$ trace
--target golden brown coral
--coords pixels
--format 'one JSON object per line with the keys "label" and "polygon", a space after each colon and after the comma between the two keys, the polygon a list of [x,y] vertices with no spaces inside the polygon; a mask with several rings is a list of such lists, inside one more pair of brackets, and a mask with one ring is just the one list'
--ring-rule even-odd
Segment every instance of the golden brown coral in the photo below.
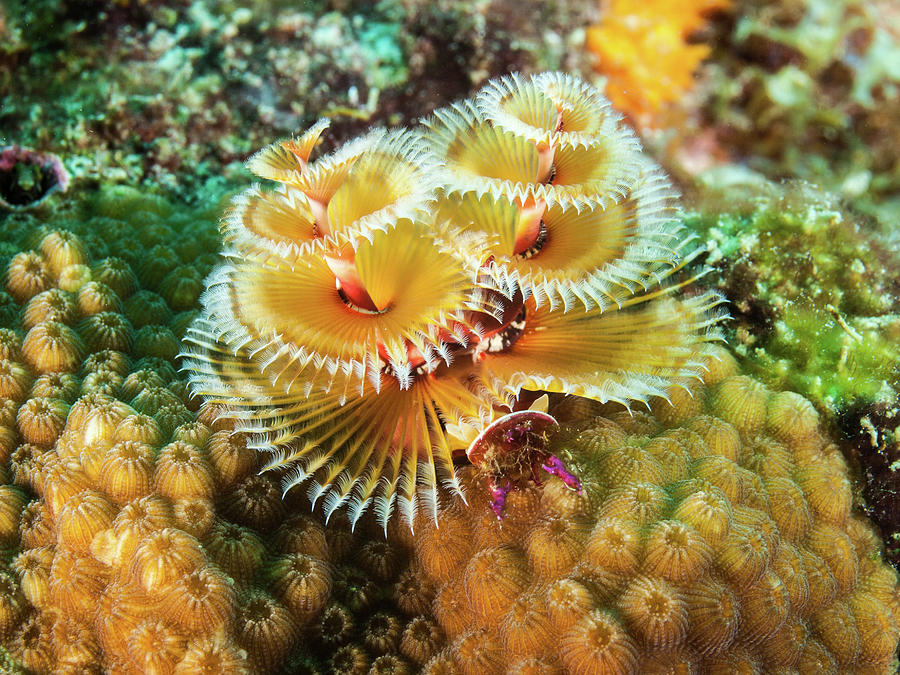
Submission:
{"label": "golden brown coral", "polygon": [[284,519],[284,506],[282,500],[282,492],[275,478],[267,475],[258,475],[249,477],[240,482],[224,500],[223,509],[224,514],[231,519],[251,527],[260,532],[267,532]]}
{"label": "golden brown coral", "polygon": [[153,672],[166,673],[171,672],[185,652],[186,644],[185,636],[178,630],[158,620],[147,618],[137,624],[128,637],[127,654],[134,666],[142,672]]}
{"label": "golden brown coral", "polygon": [[272,597],[261,591],[254,591],[239,602],[240,607],[235,620],[235,631],[237,642],[248,652],[248,656],[258,672],[270,672],[281,663],[294,644],[298,631],[295,620],[289,611]]}
{"label": "golden brown coral", "polygon": [[30,604],[37,609],[42,609],[49,605],[50,595],[51,566],[54,558],[54,552],[51,546],[42,546],[30,548],[17,555],[12,564],[12,568],[18,578],[22,592]]}
{"label": "golden brown coral", "polygon": [[443,513],[442,524],[437,527],[425,526],[415,539],[415,545],[421,564],[431,578],[439,585],[449,580],[464,566],[472,548],[471,533],[467,520],[466,514],[457,510]]}
{"label": "golden brown coral", "polygon": [[69,410],[69,405],[59,399],[31,398],[20,407],[17,416],[17,426],[23,440],[41,447],[49,448],[56,441],[63,429]]}
{"label": "golden brown coral", "polygon": [[207,540],[209,533],[215,522],[216,517],[214,503],[210,500],[200,497],[190,497],[176,500],[173,504],[174,521],[177,527],[200,540]]}
{"label": "golden brown coral", "polygon": [[307,621],[320,611],[327,601],[331,589],[332,579],[332,569],[328,563],[305,554],[295,553],[277,557],[271,564],[267,572],[272,582],[271,587],[273,592],[291,611],[299,621]]}
{"label": "golden brown coral", "polygon": [[363,627],[363,643],[373,654],[380,655],[395,651],[398,647],[403,627],[398,617],[386,612],[379,612],[372,615]]}
{"label": "golden brown coral", "polygon": [[251,529],[232,523],[219,521],[211,529],[208,535],[205,548],[212,561],[233,579],[238,586],[242,586],[249,582],[264,560],[266,549],[263,541],[258,534]]}
{"label": "golden brown coral", "polygon": [[323,609],[315,626],[316,635],[323,645],[330,651],[349,642],[356,629],[353,615],[345,606],[333,602]]}
{"label": "golden brown coral", "polygon": [[769,393],[761,383],[747,376],[734,376],[718,382],[709,392],[711,410],[725,421],[731,424],[741,433],[749,435],[762,429],[766,418]]}
{"label": "golden brown coral", "polygon": [[90,281],[79,288],[77,295],[77,302],[81,314],[87,317],[99,314],[120,312],[122,306],[120,297],[107,285],[98,281]]}
{"label": "golden brown coral", "polygon": [[619,605],[626,622],[641,639],[644,646],[652,650],[668,650],[683,642],[688,630],[689,620],[687,604],[679,590],[664,579],[644,576],[635,578],[625,589],[619,600]]}
{"label": "golden brown coral", "polygon": [[457,635],[471,627],[475,621],[476,617],[466,597],[459,593],[456,581],[450,581],[438,589],[433,606],[434,615],[447,635]]}
{"label": "golden brown coral", "polygon": [[498,675],[503,672],[504,665],[502,647],[494,633],[485,628],[467,631],[453,643],[452,648],[455,660],[463,675]]}
{"label": "golden brown coral", "polygon": [[49,272],[57,278],[65,268],[71,265],[82,265],[89,261],[85,246],[78,236],[66,230],[57,230],[49,233],[41,240],[39,248],[47,264]]}
{"label": "golden brown coral", "polygon": [[126,299],[137,289],[138,283],[135,275],[131,268],[124,260],[114,257],[107,257],[92,266],[93,279],[110,287],[120,299]]}
{"label": "golden brown coral", "polygon": [[414,664],[421,666],[434,656],[442,642],[443,635],[434,620],[424,616],[416,616],[404,628],[400,643],[400,652]]}
{"label": "golden brown coral", "polygon": [[28,369],[23,366],[25,365],[6,359],[0,360],[0,396],[17,401],[21,401],[25,396],[29,389],[32,379]]}
{"label": "golden brown coral", "polygon": [[164,447],[157,458],[154,476],[154,484],[159,493],[174,500],[189,497],[212,497],[214,488],[212,471],[206,456],[196,447],[180,441],[176,441]]}
{"label": "golden brown coral", "polygon": [[564,578],[556,581],[549,585],[546,591],[546,605],[550,619],[557,631],[563,632],[571,627],[587,614],[593,608],[594,599],[589,589],[575,579]]}
{"label": "golden brown coral", "polygon": [[618,675],[636,671],[638,649],[634,641],[611,613],[596,610],[581,619],[562,635],[559,648],[561,660],[568,670],[576,675],[588,675],[599,672],[605,672]]}
{"label": "golden brown coral", "polygon": [[[150,532],[139,541],[131,562],[131,573],[134,580],[148,593],[155,593],[165,589],[169,589],[202,566],[206,559],[197,540],[176,528],[166,528]],[[195,585],[199,588],[200,580]]]}
{"label": "golden brown coral", "polygon": [[102,493],[91,489],[87,489],[70,496],[57,513],[56,521],[60,544],[80,553],[89,554],[94,537],[100,532],[110,527],[116,514],[116,508]]}
{"label": "golden brown coral", "polygon": [[466,596],[479,621],[486,625],[491,625],[509,609],[515,597],[527,587],[531,579],[526,561],[520,552],[508,545],[483,550],[475,554],[468,563],[464,574]]}
{"label": "golden brown coral", "polygon": [[218,571],[210,567],[204,567],[185,573],[160,589],[160,615],[165,619],[171,621],[186,630],[199,635],[215,635],[225,629],[231,621],[235,605],[234,589],[227,579]]}
{"label": "golden brown coral", "polygon": [[84,346],[83,342],[76,332],[64,324],[54,321],[49,321],[37,325],[28,331],[22,344],[22,353],[26,363],[37,373],[70,372],[76,371],[80,365],[84,351]]}
{"label": "golden brown coral", "polygon": [[[430,668],[494,668],[498,661],[550,673],[557,664],[568,672],[780,672],[789,668],[805,672],[891,672],[897,661],[888,651],[897,647],[897,577],[881,561],[870,527],[858,516],[849,514],[847,471],[815,429],[771,439],[758,405],[752,418],[740,410],[740,395],[754,404],[774,398],[764,387],[727,369],[709,397],[696,390],[705,407],[681,428],[666,429],[650,419],[585,422],[581,433],[560,435],[560,441],[582,470],[592,509],[556,512],[556,494],[540,502],[522,536],[500,547],[474,539],[466,568],[426,567],[433,546],[416,545],[418,573],[428,580],[439,575],[443,582],[433,605],[434,616],[456,648],[432,662]],[[527,554],[536,541],[544,541],[549,520],[561,519],[577,530],[586,521],[592,527],[576,565],[550,573],[540,558]],[[628,471],[610,471],[595,455],[612,464],[609,445],[682,458],[676,473],[652,473],[653,480],[635,483]],[[500,579],[492,586],[504,595],[491,601],[505,613],[473,632],[482,619],[480,587],[468,585],[477,562],[494,563],[478,576],[506,567],[495,551],[527,565],[514,568],[518,585]],[[438,516],[451,541],[490,511],[484,500],[473,500],[467,508],[452,500]],[[713,408],[724,407],[732,422],[711,416]],[[478,650],[471,644],[477,634],[489,646]],[[634,460],[634,451],[620,459],[626,466]],[[813,496],[816,489],[835,498]]]}
{"label": "golden brown coral", "polygon": [[174,517],[171,505],[168,500],[152,495],[128,503],[116,515],[111,529],[101,533],[92,544],[92,552],[98,559],[110,564],[130,571],[134,552],[147,535],[174,525]]}
{"label": "golden brown coral", "polygon": [[19,303],[23,303],[47,288],[50,283],[50,271],[43,257],[34,251],[27,251],[15,255],[8,265],[6,276],[6,287],[9,292]]}
{"label": "golden brown coral", "polygon": [[538,592],[521,594],[500,622],[500,634],[502,642],[508,652],[522,656],[542,656],[552,652],[551,643],[553,628],[547,615],[545,594]]}
{"label": "golden brown coral", "polygon": [[356,645],[345,645],[336,650],[333,654],[329,662],[330,670],[337,675],[361,675],[368,672],[371,664],[369,657],[361,647]]}
{"label": "golden brown coral", "polygon": [[19,532],[22,547],[28,549],[49,545],[56,542],[56,533],[52,517],[45,503],[41,500],[33,500],[27,504],[22,512],[19,524]]}
{"label": "golden brown coral", "polygon": [[540,578],[550,579],[562,576],[570,570],[581,555],[590,531],[589,521],[572,518],[545,518],[538,521],[535,527],[530,528],[525,545],[525,552],[531,566]]}
{"label": "golden brown coral", "polygon": [[5,639],[9,638],[18,625],[27,608],[27,603],[19,584],[13,575],[7,572],[0,572],[0,635]]}
{"label": "golden brown coral", "polygon": [[55,552],[50,571],[50,599],[54,607],[65,615],[86,617],[91,616],[99,596],[108,581],[108,574],[102,565],[89,554],[71,551],[61,548]]}
{"label": "golden brown coral", "polygon": [[249,672],[245,651],[219,637],[196,639],[189,642],[184,656],[175,667],[173,675],[245,675]]}
{"label": "golden brown coral", "polygon": [[297,514],[286,519],[272,535],[273,548],[280,553],[303,553],[322,560],[327,560],[329,556],[329,548],[325,534],[325,530],[319,522],[307,514]]}
{"label": "golden brown coral", "polygon": [[24,667],[34,672],[48,672],[53,668],[54,660],[52,625],[50,617],[40,613],[32,613],[24,620],[13,638],[11,645],[11,653],[18,658]]}
{"label": "golden brown coral", "polygon": [[91,314],[79,323],[78,330],[85,342],[87,349],[91,352],[109,349],[115,351],[126,352],[130,350],[134,337],[134,332],[130,323],[125,317],[118,313],[107,311],[103,311]]}
{"label": "golden brown coral", "polygon": [[69,325],[73,324],[76,318],[76,304],[72,295],[58,289],[53,288],[42,292],[30,299],[23,310],[22,319],[22,328],[29,330],[38,324],[47,321],[57,321]]}
{"label": "golden brown coral", "polygon": [[30,397],[41,397],[61,400],[68,404],[72,404],[78,396],[80,388],[79,378],[73,374],[60,372],[45,374],[36,378],[32,384],[30,392]]}
{"label": "golden brown coral", "polygon": [[28,499],[23,491],[11,485],[0,485],[0,542],[6,545],[17,544],[19,522],[23,511]]}

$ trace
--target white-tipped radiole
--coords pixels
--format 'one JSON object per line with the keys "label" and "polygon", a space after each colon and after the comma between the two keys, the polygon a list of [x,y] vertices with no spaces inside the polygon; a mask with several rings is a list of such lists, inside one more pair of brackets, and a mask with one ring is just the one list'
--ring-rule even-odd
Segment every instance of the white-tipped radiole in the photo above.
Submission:
{"label": "white-tipped radiole", "polygon": [[670,281],[696,255],[675,216],[676,195],[662,172],[642,154],[638,140],[595,88],[568,74],[550,73],[533,76],[511,75],[491,82],[473,98],[435,112],[418,131],[377,129],[323,157],[315,158],[315,147],[329,124],[324,119],[296,138],[272,144],[249,159],[248,167],[269,184],[250,188],[234,200],[222,223],[226,261],[208,277],[201,315],[187,331],[182,357],[194,393],[216,404],[265,456],[262,470],[279,473],[285,492],[300,487],[327,519],[342,510],[353,526],[370,510],[384,528],[397,513],[411,528],[418,514],[435,520],[442,489],[462,495],[457,468],[469,447],[491,424],[511,411],[523,390],[567,393],[603,401],[645,402],[701,377],[708,343],[718,338],[719,297],[708,293],[680,300],[676,291],[692,280]]}

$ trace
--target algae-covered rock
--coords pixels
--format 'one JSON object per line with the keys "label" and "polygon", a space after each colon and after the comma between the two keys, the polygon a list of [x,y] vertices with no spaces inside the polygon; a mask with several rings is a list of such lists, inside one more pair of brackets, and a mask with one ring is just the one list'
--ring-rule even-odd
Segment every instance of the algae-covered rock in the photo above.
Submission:
{"label": "algae-covered rock", "polygon": [[737,205],[690,215],[687,224],[709,240],[710,254],[707,261],[715,266],[713,283],[724,291],[733,305],[735,347],[753,372],[772,384],[802,392],[822,408],[833,412],[865,402],[896,401],[900,379],[896,364],[900,350],[900,316],[898,312],[898,284],[895,273],[900,260],[886,229],[870,217],[861,215],[808,184],[794,183],[781,186],[769,184]]}
{"label": "algae-covered rock", "polygon": [[240,164],[256,148],[306,127],[325,114],[339,121],[339,142],[371,123],[408,123],[433,109],[469,93],[488,77],[514,70],[558,69],[579,53],[566,42],[595,5],[587,0],[571,3],[490,1],[432,2],[385,0],[378,2],[327,1],[258,3],[229,0],[166,3],[153,0],[116,0],[87,5],[48,0],[0,6],[0,89],[6,94],[0,114],[0,146],[18,144],[59,153],[73,177],[92,177],[107,183],[161,185],[187,199],[210,182],[224,185],[247,181]]}
{"label": "algae-covered rock", "polygon": [[735,181],[733,172],[720,171],[705,178],[728,196],[729,202],[707,195],[701,211],[688,215],[687,224],[707,240],[710,251],[707,261],[714,268],[706,281],[723,291],[733,305],[729,339],[745,368],[772,386],[802,393],[840,430],[865,480],[863,492],[869,513],[884,529],[892,559],[900,555],[900,543],[893,534],[900,529],[900,498],[900,337],[900,283],[896,277],[900,264],[896,230],[869,216],[861,215],[834,197],[802,182],[777,185],[759,179],[749,188],[743,171]]}
{"label": "algae-covered rock", "polygon": [[900,184],[900,40],[898,5],[890,0],[871,2],[864,0],[795,0],[774,3],[736,2],[733,25],[722,33],[717,51],[703,74],[709,96],[703,110],[719,142],[731,156],[772,177],[809,179],[842,196],[855,199],[869,209],[897,215]]}

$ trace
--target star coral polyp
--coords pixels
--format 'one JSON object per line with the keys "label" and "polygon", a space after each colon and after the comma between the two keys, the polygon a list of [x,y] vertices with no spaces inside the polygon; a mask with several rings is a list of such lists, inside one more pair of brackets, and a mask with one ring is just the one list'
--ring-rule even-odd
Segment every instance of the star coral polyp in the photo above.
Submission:
{"label": "star coral polyp", "polygon": [[[866,521],[851,511],[847,465],[801,397],[772,392],[754,380],[735,374],[734,361],[724,354],[719,363],[730,364],[732,373],[709,374],[713,387],[691,389],[698,406],[656,402],[653,407],[670,411],[670,422],[608,406],[554,435],[548,446],[569,458],[585,482],[584,494],[577,495],[552,478],[542,488],[526,487],[507,511],[510,520],[525,511],[527,518],[513,539],[500,543],[496,521],[480,517],[490,506],[477,490],[465,505],[458,498],[443,503],[439,526],[425,522],[414,543],[419,579],[438,587],[433,609],[450,645],[426,664],[425,673],[447,672],[690,673],[897,673],[898,595],[896,572],[881,561],[881,544]],[[758,462],[763,447],[784,459],[779,467]],[[800,412],[791,426],[783,424],[786,402]],[[459,480],[484,482],[469,469],[463,469]],[[635,474],[626,469],[639,459],[642,468]],[[832,497],[834,508],[821,508]],[[525,669],[537,659],[541,667]]]}
{"label": "star coral polyp", "polygon": [[[226,260],[209,278],[201,315],[188,332],[185,360],[193,391],[220,408],[268,459],[267,469],[281,473],[285,490],[304,483],[312,503],[322,502],[327,516],[345,506],[352,524],[371,506],[384,528],[395,510],[411,525],[421,504],[435,517],[440,486],[462,495],[456,468],[467,447],[496,419],[526,405],[524,392],[553,392],[626,403],[665,396],[699,375],[707,343],[714,335],[718,296],[706,293],[679,300],[666,280],[691,260],[690,245],[673,215],[675,194],[664,176],[641,152],[639,143],[598,91],[572,76],[550,73],[528,77],[510,76],[490,82],[475,97],[436,112],[419,130],[373,131],[324,157],[310,158],[327,122],[321,121],[297,139],[275,143],[251,158],[249,167],[275,187],[252,187],[237,199],[222,226]],[[560,459],[546,455],[537,464],[553,475],[569,475]],[[509,488],[501,471],[492,486],[498,512]]]}

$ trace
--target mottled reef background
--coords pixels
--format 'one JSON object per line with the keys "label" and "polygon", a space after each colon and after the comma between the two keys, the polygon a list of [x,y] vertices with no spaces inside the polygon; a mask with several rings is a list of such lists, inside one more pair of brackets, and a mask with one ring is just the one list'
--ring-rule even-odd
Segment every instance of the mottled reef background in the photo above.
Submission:
{"label": "mottled reef background", "polygon": [[[773,388],[799,392],[814,404],[856,473],[856,500],[881,527],[891,561],[900,563],[900,110],[900,5],[894,0],[796,0],[675,3],[513,0],[246,1],[208,0],[204,2],[4,0],[0,7],[0,144],[57,154],[71,177],[70,187],[38,204],[0,210],[0,267],[6,267],[33,233],[75,222],[78,233],[94,231],[102,248],[103,224],[125,238],[133,230],[145,233],[132,251],[115,250],[131,264],[161,255],[147,275],[172,312],[173,337],[192,319],[205,274],[215,262],[216,220],[229,196],[253,181],[242,164],[251,153],[276,139],[296,133],[324,115],[334,119],[324,144],[328,150],[373,124],[406,125],[478,88],[490,77],[513,71],[567,70],[602,83],[682,190],[685,222],[709,248],[704,262],[713,269],[699,284],[721,289],[732,303],[727,340],[744,370]],[[15,164],[0,167],[0,196],[35,177]],[[8,328],[19,319],[15,298],[3,292],[0,323]],[[156,247],[183,243],[175,258]]]}

